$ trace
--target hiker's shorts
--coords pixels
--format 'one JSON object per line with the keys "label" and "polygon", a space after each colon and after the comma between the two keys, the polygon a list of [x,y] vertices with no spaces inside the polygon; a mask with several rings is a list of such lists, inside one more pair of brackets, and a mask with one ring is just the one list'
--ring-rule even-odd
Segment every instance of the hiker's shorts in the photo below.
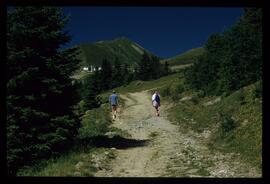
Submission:
{"label": "hiker's shorts", "polygon": [[112,109],[115,110],[117,109],[117,105],[112,105]]}
{"label": "hiker's shorts", "polygon": [[153,101],[152,103],[155,108],[157,109],[159,105],[158,104],[156,101]]}

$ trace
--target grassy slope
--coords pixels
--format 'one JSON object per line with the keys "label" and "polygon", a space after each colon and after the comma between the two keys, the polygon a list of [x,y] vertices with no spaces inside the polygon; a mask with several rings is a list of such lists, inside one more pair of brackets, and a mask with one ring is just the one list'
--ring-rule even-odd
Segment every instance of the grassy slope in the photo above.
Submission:
{"label": "grassy slope", "polygon": [[[262,160],[262,103],[261,99],[253,99],[252,92],[254,89],[254,84],[253,84],[235,92],[230,96],[222,98],[221,101],[209,106],[205,106],[202,104],[217,98],[215,97],[196,98],[196,100],[191,100],[180,103],[173,108],[169,110],[169,118],[173,121],[185,128],[200,132],[206,129],[214,130],[214,127],[218,127],[209,140],[209,148],[215,149],[226,152],[236,152],[241,154],[245,160],[260,168]],[[236,127],[230,131],[225,131],[221,128],[222,118],[220,118],[220,113],[224,113],[227,117],[231,117]],[[194,123],[190,123],[192,118]]]}
{"label": "grassy slope", "polygon": [[117,39],[105,41],[95,42],[97,43],[82,44],[78,45],[82,52],[81,51],[80,59],[82,59],[84,65],[89,65],[100,66],[102,62],[102,60],[106,58],[109,62],[113,62],[117,56],[120,62],[123,62],[131,64],[137,62],[141,59],[143,51],[145,51],[152,55],[154,54],[152,54],[134,42],[126,38],[121,37]]}
{"label": "grassy slope", "polygon": [[204,48],[200,47],[201,48],[195,48],[188,51],[179,55],[175,56],[171,58],[165,59],[160,62],[165,63],[163,62],[168,61],[169,65],[172,66],[179,65],[190,64],[194,63],[194,62],[198,56],[199,56],[204,52]]}

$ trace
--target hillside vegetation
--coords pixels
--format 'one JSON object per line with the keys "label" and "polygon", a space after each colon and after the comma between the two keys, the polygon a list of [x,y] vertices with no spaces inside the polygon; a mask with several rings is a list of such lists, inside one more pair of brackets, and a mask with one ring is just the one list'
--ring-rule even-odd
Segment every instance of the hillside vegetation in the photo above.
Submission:
{"label": "hillside vegetation", "polygon": [[191,64],[195,62],[197,58],[203,54],[204,52],[204,48],[202,47],[198,47],[200,48],[195,48],[178,55],[171,58],[165,59],[164,59],[160,62],[163,63],[167,60],[170,66],[181,65]]}
{"label": "hillside vegetation", "polygon": [[[186,131],[203,132],[210,132],[210,136],[208,142],[210,148],[224,152],[235,152],[241,154],[244,160],[261,169],[262,163],[262,99],[260,95],[262,88],[260,81],[242,88],[236,91],[227,97],[223,96],[203,96],[201,92],[189,91],[184,91],[179,94],[180,98],[178,102],[172,108],[168,110],[169,114],[169,119],[182,127],[186,127]],[[168,90],[172,91],[173,89]]]}
{"label": "hillside vegetation", "polygon": [[77,46],[80,49],[81,53],[79,57],[82,61],[82,65],[87,66],[101,66],[102,61],[105,59],[112,63],[114,61],[117,59],[122,63],[133,64],[140,61],[144,52],[148,53],[148,54],[153,56],[154,55],[136,43],[124,37],[123,37],[112,40],[102,41],[94,43],[89,43],[81,44]]}

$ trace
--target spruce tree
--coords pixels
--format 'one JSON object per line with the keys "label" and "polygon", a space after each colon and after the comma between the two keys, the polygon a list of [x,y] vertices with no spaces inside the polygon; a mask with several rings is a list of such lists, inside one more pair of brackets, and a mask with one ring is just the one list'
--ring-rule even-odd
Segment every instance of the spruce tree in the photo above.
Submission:
{"label": "spruce tree", "polygon": [[124,76],[122,72],[122,69],[120,61],[119,61],[117,57],[114,62],[114,64],[112,74],[112,84],[111,88],[114,88],[119,86],[123,84],[124,82],[123,78]]}
{"label": "spruce tree", "polygon": [[63,50],[62,46],[68,42],[71,38],[63,29],[68,20],[57,7],[16,7],[8,12],[7,19],[7,119],[7,159],[8,173],[12,175],[16,174],[17,169],[23,165],[28,164],[37,159],[52,156],[68,147],[77,133],[79,122],[73,113],[72,108],[75,103],[75,90],[72,84],[70,77],[79,62],[76,58],[77,53],[76,49],[67,49]]}
{"label": "spruce tree", "polygon": [[101,67],[102,68],[100,73],[101,81],[101,90],[107,90],[111,88],[112,84],[111,85],[112,81],[112,67],[111,63],[106,60],[108,59],[103,59]]}
{"label": "spruce tree", "polygon": [[163,74],[165,76],[167,76],[168,75],[170,71],[169,70],[169,66],[168,61],[165,61],[164,65]]}
{"label": "spruce tree", "polygon": [[152,73],[151,62],[151,58],[145,51],[142,56],[142,58],[138,64],[138,75],[139,79],[143,80],[147,80],[151,79]]}

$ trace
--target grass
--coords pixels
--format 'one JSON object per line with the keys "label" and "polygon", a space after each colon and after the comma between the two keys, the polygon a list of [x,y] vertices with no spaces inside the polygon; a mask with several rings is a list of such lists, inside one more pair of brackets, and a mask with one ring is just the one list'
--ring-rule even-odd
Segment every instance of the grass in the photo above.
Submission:
{"label": "grass", "polygon": [[199,48],[195,48],[181,54],[173,57],[171,58],[165,59],[160,62],[164,63],[165,61],[169,61],[168,62],[170,66],[183,65],[191,64],[195,62],[195,61],[198,57],[199,56],[203,54],[204,50],[204,48],[200,47]]}
{"label": "grass", "polygon": [[85,164],[81,171],[83,171],[82,175],[87,176],[92,176],[96,172],[96,168],[92,166],[91,167],[92,163],[90,159],[89,160],[89,155],[97,151],[96,149],[89,149],[86,151],[77,151],[73,150],[66,154],[54,159],[46,160],[48,161],[43,161],[35,166],[22,169],[18,174],[18,176],[76,176],[76,174],[77,170],[75,166],[78,162],[83,161]]}
{"label": "grass", "polygon": [[257,84],[253,84],[239,90],[228,96],[223,98],[218,102],[212,105],[204,106],[205,102],[218,98],[214,96],[210,97],[200,97],[196,96],[196,101],[192,100],[183,101],[172,108],[168,110],[169,115],[169,119],[187,130],[192,130],[197,132],[201,132],[206,129],[213,130],[215,126],[219,127],[212,134],[209,140],[209,148],[219,150],[225,152],[236,152],[241,154],[243,159],[248,162],[261,169],[262,155],[262,102],[260,97],[254,99],[254,93],[257,93],[256,88]]}

